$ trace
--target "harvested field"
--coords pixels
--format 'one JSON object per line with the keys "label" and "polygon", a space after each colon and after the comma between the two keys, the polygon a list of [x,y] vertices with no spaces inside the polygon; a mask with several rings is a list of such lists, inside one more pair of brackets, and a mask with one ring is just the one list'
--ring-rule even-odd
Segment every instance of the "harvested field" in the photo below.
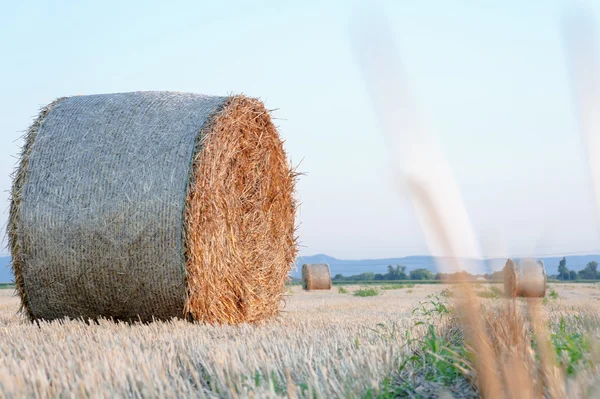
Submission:
{"label": "harvested field", "polygon": [[[0,397],[36,396],[40,397],[75,396],[110,397],[177,397],[186,396],[221,397],[374,397],[391,397],[402,394],[424,397],[449,391],[456,397],[477,397],[476,393],[467,375],[449,373],[440,376],[441,364],[428,363],[421,346],[433,328],[441,342],[455,342],[461,335],[450,313],[445,312],[456,298],[456,285],[416,285],[409,289],[386,290],[373,297],[356,297],[351,294],[361,286],[346,286],[347,294],[337,290],[306,292],[298,285],[291,288],[282,314],[273,322],[256,325],[216,326],[189,323],[182,320],[134,325],[104,321],[88,324],[78,321],[61,321],[33,324],[17,313],[19,301],[10,290],[0,290]],[[555,298],[543,301],[557,340],[584,336],[600,337],[600,287],[596,285],[551,284],[547,290],[556,292]],[[559,358],[567,376],[572,398],[592,393],[599,368],[591,361],[594,351],[590,349],[580,360],[572,361],[566,351]],[[487,306],[503,307],[506,299],[483,299]],[[490,286],[482,284],[476,291],[490,290]]]}

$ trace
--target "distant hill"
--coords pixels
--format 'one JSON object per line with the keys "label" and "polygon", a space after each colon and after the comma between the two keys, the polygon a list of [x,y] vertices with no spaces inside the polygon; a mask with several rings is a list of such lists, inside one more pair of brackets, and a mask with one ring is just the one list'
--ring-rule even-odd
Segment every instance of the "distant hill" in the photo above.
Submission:
{"label": "distant hill", "polygon": [[[332,275],[341,274],[345,276],[359,274],[364,272],[387,273],[387,265],[405,265],[408,271],[420,268],[424,268],[437,273],[436,257],[430,256],[413,256],[393,258],[355,260],[342,260],[323,254],[299,257],[297,261],[297,269],[292,272],[293,277],[299,277],[301,274],[301,266],[305,263],[328,263],[331,268]],[[484,260],[470,259],[464,259],[465,264],[476,274],[482,274],[491,272],[501,270],[505,263],[506,259],[488,259]],[[579,271],[583,269],[588,262],[595,261],[600,263],[600,254],[590,255],[567,256],[567,267],[571,270]],[[542,257],[537,259],[543,260],[548,275],[557,274],[558,263],[562,258],[562,256],[554,257]]]}
{"label": "distant hill", "polygon": [[14,281],[12,272],[9,266],[11,260],[12,259],[8,256],[4,257],[0,257],[0,283],[12,282]]}

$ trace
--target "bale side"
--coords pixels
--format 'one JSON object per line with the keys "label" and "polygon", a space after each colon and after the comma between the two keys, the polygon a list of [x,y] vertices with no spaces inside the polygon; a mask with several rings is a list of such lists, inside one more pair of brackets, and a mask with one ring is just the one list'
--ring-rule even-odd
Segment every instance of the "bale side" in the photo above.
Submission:
{"label": "bale side", "polygon": [[518,296],[522,297],[537,298],[541,298],[545,296],[547,279],[546,273],[543,261],[537,261],[533,259],[525,259],[520,261],[517,266],[518,282]]}
{"label": "bale side", "polygon": [[332,281],[331,277],[330,268],[328,264],[304,264],[302,268],[303,280],[303,285],[304,289],[309,290],[327,290],[331,289],[332,285]]}
{"label": "bale side", "polygon": [[296,205],[294,194],[296,175],[287,160],[282,141],[264,105],[258,100],[239,95],[230,99],[220,111],[203,130],[201,148],[195,155],[186,202],[185,220],[187,271],[186,275],[187,299],[185,309],[187,314],[195,320],[212,323],[224,323],[257,322],[277,315],[286,291],[285,286],[297,252],[295,232],[295,217]]}
{"label": "bale side", "polygon": [[21,150],[20,159],[16,169],[13,173],[12,179],[13,179],[10,196],[10,204],[9,217],[7,225],[7,232],[11,254],[11,267],[15,280],[16,290],[21,299],[20,312],[24,313],[29,319],[33,319],[33,317],[25,287],[24,279],[22,270],[24,261],[23,257],[23,253],[19,237],[23,233],[20,225],[21,215],[23,187],[27,178],[29,167],[29,161],[38,132],[46,117],[51,110],[65,98],[61,97],[41,109],[37,117],[30,126],[24,136],[25,142]]}
{"label": "bale side", "polygon": [[183,219],[186,191],[195,144],[202,129],[228,99],[224,97],[212,97],[188,93],[160,92],[135,92],[68,97],[54,104],[41,114],[27,138],[26,149],[14,182],[11,221],[11,249],[16,262],[14,267],[24,306],[31,319],[110,317],[116,319],[149,321],[183,316],[186,297],[183,239]]}
{"label": "bale side", "polygon": [[506,297],[511,298],[515,298],[517,295],[518,279],[517,272],[517,268],[515,262],[511,259],[508,258],[503,270],[504,276],[504,292]]}

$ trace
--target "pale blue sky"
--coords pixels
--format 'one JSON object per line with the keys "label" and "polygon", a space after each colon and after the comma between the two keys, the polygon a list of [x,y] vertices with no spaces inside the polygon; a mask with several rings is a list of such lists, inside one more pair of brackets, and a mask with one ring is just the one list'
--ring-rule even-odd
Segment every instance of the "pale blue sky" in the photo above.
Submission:
{"label": "pale blue sky", "polygon": [[486,2],[441,0],[373,2],[344,1],[260,2],[131,2],[109,1],[73,5],[66,2],[5,2],[0,8],[0,47],[1,55],[0,140],[2,223],[6,221],[11,172],[22,140],[18,139],[40,107],[59,96],[143,90],[171,90],[221,95],[235,92],[260,97],[273,112],[291,158],[306,174],[297,186],[302,204],[299,216],[302,254],[326,253],[343,259],[427,254],[427,247],[409,201],[393,188],[389,158],[353,52],[352,29],[368,4],[375,4],[388,17],[427,128],[439,141],[454,172],[485,255],[504,249],[513,254],[553,254],[600,251],[582,144],[577,130],[560,33],[560,20],[565,1],[504,1]]}

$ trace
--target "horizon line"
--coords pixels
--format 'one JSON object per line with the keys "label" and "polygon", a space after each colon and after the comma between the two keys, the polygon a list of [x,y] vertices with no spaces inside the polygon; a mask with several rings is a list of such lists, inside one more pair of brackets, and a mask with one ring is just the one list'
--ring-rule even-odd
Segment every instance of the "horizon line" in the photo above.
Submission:
{"label": "horizon line", "polygon": [[325,256],[337,260],[355,261],[368,260],[400,259],[414,257],[427,257],[447,259],[457,259],[480,260],[492,260],[514,258],[514,259],[535,258],[563,257],[584,256],[600,256],[600,250],[596,251],[591,251],[565,252],[549,254],[535,255],[516,255],[502,256],[480,257],[473,257],[469,256],[455,257],[442,256],[427,254],[408,255],[400,256],[391,256],[372,258],[374,257],[360,258],[339,258],[323,253],[319,253],[308,255],[300,255],[296,258],[298,259],[306,257]]}

